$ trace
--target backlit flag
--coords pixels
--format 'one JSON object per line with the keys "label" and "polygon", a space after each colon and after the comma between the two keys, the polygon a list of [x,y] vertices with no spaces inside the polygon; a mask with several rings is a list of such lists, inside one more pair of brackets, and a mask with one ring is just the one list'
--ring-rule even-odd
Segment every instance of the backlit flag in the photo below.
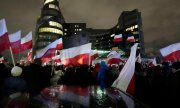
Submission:
{"label": "backlit flag", "polygon": [[32,49],[30,49],[30,51],[28,53],[27,57],[27,61],[33,62],[32,61]]}
{"label": "backlit flag", "polygon": [[21,39],[21,52],[25,51],[32,48],[32,32],[29,32],[26,36]]}
{"label": "backlit flag", "polygon": [[55,65],[58,65],[56,66],[61,65],[61,62],[60,55],[55,55],[57,56],[52,57],[53,62],[54,60]]}
{"label": "backlit flag", "polygon": [[118,63],[122,62],[124,61],[119,58],[121,57],[120,53],[119,53],[116,51],[112,51],[107,55],[107,59],[106,63],[110,65],[113,64],[120,64]]}
{"label": "backlit flag", "polygon": [[160,50],[161,53],[163,57],[164,61],[173,61],[180,60],[180,42],[178,43],[176,43],[168,46],[161,49]]}
{"label": "backlit flag", "polygon": [[99,55],[98,54],[97,50],[95,50],[91,52],[91,56],[90,59],[91,57],[90,64],[92,64],[95,59],[98,58]]}
{"label": "backlit flag", "polygon": [[16,32],[9,35],[10,46],[12,49],[12,53],[19,53],[20,51],[21,35],[21,31],[20,30]]}
{"label": "backlit flag", "polygon": [[122,40],[122,34],[118,34],[117,36],[116,34],[113,40],[113,42],[121,42]]}
{"label": "backlit flag", "polygon": [[65,66],[72,65],[76,66],[80,65],[85,64],[89,65],[90,63],[90,57],[91,47],[91,43],[87,43],[89,44],[86,44],[79,46],[66,49],[60,51],[60,53],[61,63],[65,65]]}
{"label": "backlit flag", "polygon": [[5,62],[4,57],[0,57],[0,63],[4,63]]}
{"label": "backlit flag", "polygon": [[132,94],[134,93],[134,83],[131,81],[134,81],[133,77],[134,75],[135,69],[136,53],[137,48],[138,44],[139,43],[135,43],[131,48],[131,51],[130,56],[127,61],[120,73],[117,79],[113,82],[112,86],[124,91],[129,93]]}
{"label": "backlit flag", "polygon": [[91,55],[91,60],[95,60],[98,56],[98,54],[97,50],[94,50],[92,54]]}
{"label": "backlit flag", "polygon": [[0,52],[3,52],[4,50],[9,48],[9,39],[6,25],[5,19],[1,19],[0,22]]}
{"label": "backlit flag", "polygon": [[53,42],[44,48],[40,50],[36,51],[36,58],[51,58],[55,56],[56,50],[62,49],[62,38],[58,39]]}
{"label": "backlit flag", "polygon": [[135,42],[135,40],[134,36],[129,36],[126,41],[129,42]]}

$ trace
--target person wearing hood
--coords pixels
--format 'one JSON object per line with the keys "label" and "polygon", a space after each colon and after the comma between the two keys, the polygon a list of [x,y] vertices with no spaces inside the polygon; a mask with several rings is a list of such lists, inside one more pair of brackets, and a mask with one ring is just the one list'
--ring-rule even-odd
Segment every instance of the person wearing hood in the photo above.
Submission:
{"label": "person wearing hood", "polygon": [[100,70],[99,68],[97,80],[98,84],[102,87],[100,88],[103,88],[107,86],[105,82],[106,80],[106,72],[108,71],[108,67],[105,62],[106,61],[101,61],[100,66]]}

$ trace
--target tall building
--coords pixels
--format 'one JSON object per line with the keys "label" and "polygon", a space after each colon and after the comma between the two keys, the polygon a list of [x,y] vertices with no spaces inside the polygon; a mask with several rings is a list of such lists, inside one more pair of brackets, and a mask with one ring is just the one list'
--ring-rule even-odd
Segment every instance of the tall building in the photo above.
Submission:
{"label": "tall building", "polygon": [[66,49],[70,47],[74,47],[85,44],[89,42],[89,36],[87,31],[86,33],[86,23],[64,23],[63,26],[64,37],[63,38],[63,49]]}
{"label": "tall building", "polygon": [[[142,56],[145,55],[144,41],[142,27],[142,23],[141,14],[137,9],[130,11],[123,11],[118,20],[118,23],[113,27],[109,29],[89,29],[91,28],[86,29],[90,34],[90,42],[92,42],[92,47],[93,49],[102,50],[111,50],[112,47],[118,47],[125,52],[126,52],[125,54],[129,55],[131,46],[135,44],[133,43],[139,43],[139,50]],[[122,42],[114,43],[113,40],[114,37],[112,37],[119,34],[122,34],[123,41]],[[134,42],[129,42],[125,41],[131,36],[133,36],[135,40]]]}
{"label": "tall building", "polygon": [[[139,50],[142,56],[145,55],[144,40],[143,36],[142,23],[141,14],[137,9],[130,11],[123,11],[120,16],[118,20],[116,25],[114,27],[107,29],[100,29],[86,28],[86,23],[66,23],[62,14],[59,7],[59,3],[58,0],[44,0],[44,5],[41,11],[41,16],[38,18],[36,28],[36,35],[34,43],[35,47],[34,46],[35,50],[41,49],[45,47],[52,42],[57,39],[63,37],[63,48],[66,48],[67,44],[71,44],[73,43],[75,47],[81,43],[85,43],[90,42],[92,43],[92,49],[94,49],[106,51],[110,51],[113,47],[117,47],[119,48],[128,55],[130,51],[131,46],[135,43],[139,43]],[[114,36],[120,34],[122,34],[123,41],[122,42],[114,43],[113,40]],[[135,40],[134,42],[129,42],[125,41],[131,36],[133,36]],[[69,41],[72,40],[71,42]]]}
{"label": "tall building", "polygon": [[59,3],[58,0],[44,0],[44,4],[42,9],[41,10],[41,15],[37,20],[35,37],[34,42],[34,53],[37,50],[41,49],[45,47],[49,44],[57,39],[62,37],[63,35],[63,28],[62,24],[65,23],[64,17],[63,16],[61,12],[59,7]]}

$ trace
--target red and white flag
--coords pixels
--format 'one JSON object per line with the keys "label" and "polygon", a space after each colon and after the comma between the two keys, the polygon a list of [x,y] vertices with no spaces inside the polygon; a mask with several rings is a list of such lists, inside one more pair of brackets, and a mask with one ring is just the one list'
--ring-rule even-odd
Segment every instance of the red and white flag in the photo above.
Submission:
{"label": "red and white flag", "polygon": [[79,46],[66,49],[60,51],[60,53],[61,63],[65,65],[65,66],[72,65],[77,66],[82,64],[86,64],[89,65],[90,63],[90,57],[91,47],[91,43],[87,43],[89,44],[86,44]]}
{"label": "red and white flag", "polygon": [[12,49],[12,53],[19,53],[20,51],[21,35],[21,31],[20,30],[16,32],[9,35],[10,46]]}
{"label": "red and white flag", "polygon": [[149,67],[153,67],[157,66],[156,58],[155,58],[151,61],[150,62],[148,65]]}
{"label": "red and white flag", "polygon": [[3,52],[4,50],[9,48],[9,39],[6,25],[5,19],[1,19],[0,22],[0,52]]}
{"label": "red and white flag", "polygon": [[92,54],[91,55],[91,61],[96,59],[98,57],[98,53],[97,50],[94,50]]}
{"label": "red and white flag", "polygon": [[54,61],[55,65],[61,65],[61,62],[60,55],[57,55],[53,57],[52,60]]}
{"label": "red and white flag", "polygon": [[30,51],[28,53],[27,57],[27,61],[33,62],[32,61],[32,49],[30,49]]}
{"label": "red and white flag", "polygon": [[98,58],[99,55],[98,54],[97,50],[94,50],[91,54],[91,59],[90,64],[92,64],[95,59]]}
{"label": "red and white flag", "polygon": [[114,64],[118,64],[118,66],[120,62],[124,62],[123,61],[120,57],[121,57],[120,53],[119,53],[116,51],[111,51],[107,56],[106,64],[107,63],[109,65]]}
{"label": "red and white flag", "polygon": [[56,50],[62,49],[62,38],[58,39],[53,42],[44,48],[40,50],[36,51],[36,58],[51,58],[55,56]]}
{"label": "red and white flag", "polygon": [[180,60],[180,42],[178,43],[176,43],[168,46],[161,49],[160,50],[161,53],[163,57],[164,61],[173,61]]}
{"label": "red and white flag", "polygon": [[117,79],[113,82],[112,86],[124,91],[129,93],[132,94],[134,93],[134,81],[133,83],[134,79],[133,77],[134,75],[135,69],[136,53],[137,48],[138,44],[139,43],[135,43],[131,48],[131,51],[130,56],[127,61],[120,73]]}
{"label": "red and white flag", "polygon": [[4,63],[5,62],[4,57],[0,57],[0,63]]}
{"label": "red and white flag", "polygon": [[137,62],[141,64],[142,60],[140,54],[139,54],[136,59],[136,63]]}
{"label": "red and white flag", "polygon": [[121,42],[122,40],[122,34],[117,34],[119,35],[115,35],[113,41],[114,42]]}
{"label": "red and white flag", "polygon": [[32,32],[29,32],[26,36],[21,39],[21,52],[25,51],[32,48]]}
{"label": "red and white flag", "polygon": [[127,42],[135,42],[135,40],[134,36],[130,36],[127,38]]}

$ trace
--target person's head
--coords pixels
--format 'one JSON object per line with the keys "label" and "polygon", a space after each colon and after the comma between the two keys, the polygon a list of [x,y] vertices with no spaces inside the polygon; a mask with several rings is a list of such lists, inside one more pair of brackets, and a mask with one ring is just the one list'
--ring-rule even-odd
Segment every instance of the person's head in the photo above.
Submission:
{"label": "person's head", "polygon": [[22,73],[22,68],[17,66],[16,66],[12,68],[11,71],[11,75],[15,77],[20,76]]}

